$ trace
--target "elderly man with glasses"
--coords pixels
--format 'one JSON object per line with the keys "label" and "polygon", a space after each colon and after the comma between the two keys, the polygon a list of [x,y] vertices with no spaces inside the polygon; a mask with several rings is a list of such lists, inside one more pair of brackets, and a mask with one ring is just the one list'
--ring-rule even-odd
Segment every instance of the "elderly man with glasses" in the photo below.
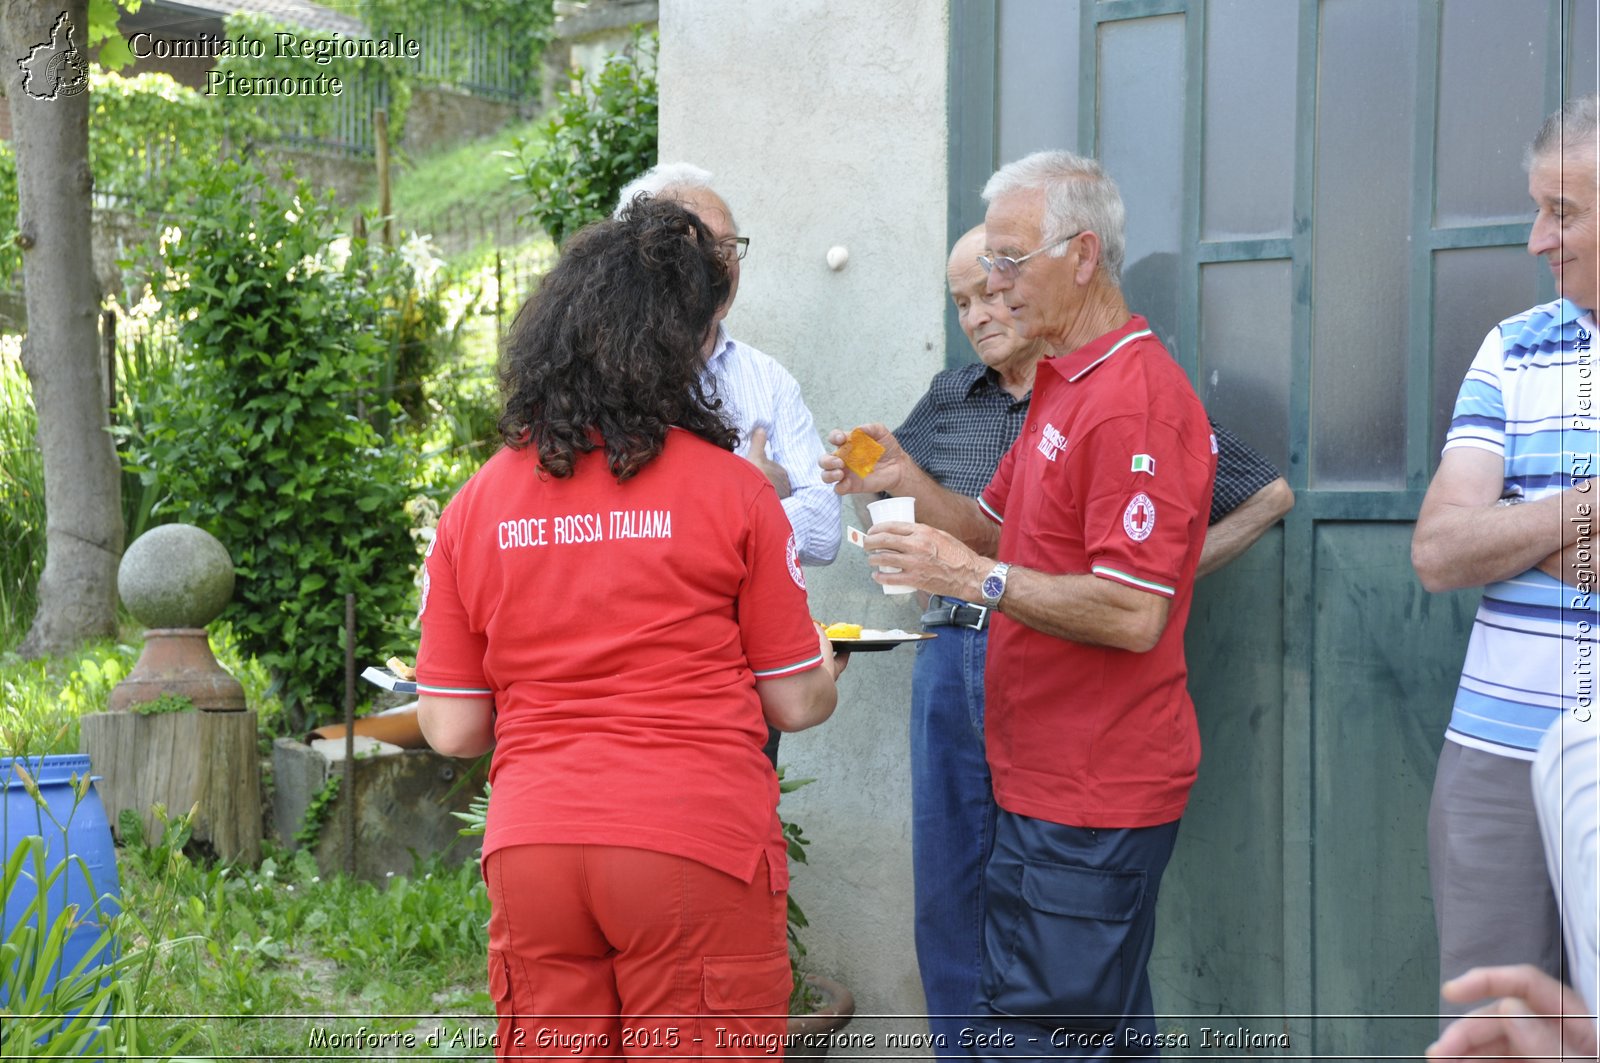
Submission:
{"label": "elderly man with glasses", "polygon": [[[935,595],[926,602],[921,624],[941,637],[918,645],[913,672],[910,717],[912,824],[916,951],[931,1032],[940,1036],[936,1053],[942,1058],[962,1057],[961,1034],[978,993],[983,949],[984,869],[992,843],[995,809],[983,735],[985,658],[990,612],[975,601]],[[1020,337],[999,293],[988,291],[988,273],[978,261],[985,246],[982,224],[963,235],[950,251],[946,275],[961,327],[979,360],[937,373],[929,388],[893,434],[907,458],[944,487],[977,498],[1024,426],[1039,361],[1050,351],[1042,341]],[[1293,492],[1269,461],[1212,421],[1218,443],[1217,474],[1198,576],[1217,570],[1244,552],[1293,506]]]}
{"label": "elderly man with glasses", "polygon": [[916,497],[918,522],[875,525],[865,541],[873,563],[887,569],[874,579],[981,604],[990,610],[984,735],[997,808],[994,845],[985,876],[984,951],[977,1014],[959,1037],[974,1054],[1138,1058],[1160,1054],[1146,965],[1152,948],[1157,891],[1199,763],[1198,729],[1186,687],[1183,635],[1210,509],[1217,448],[1204,411],[1185,375],[1119,291],[1124,211],[1116,186],[1093,159],[1045,151],[996,172],[984,190],[987,288],[1004,302],[1020,335],[1046,344],[1020,435],[977,500],[942,487],[913,463],[883,425],[864,426],[887,450],[865,479],[825,455],[822,476],[841,493],[879,491]]}
{"label": "elderly man with glasses", "polygon": [[659,164],[629,184],[620,193],[616,214],[641,193],[669,198],[699,215],[721,244],[730,267],[730,295],[717,314],[717,329],[706,350],[706,376],[740,438],[738,453],[757,465],[774,485],[795,532],[801,563],[828,565],[836,558],[842,532],[839,500],[817,476],[817,461],[824,449],[813,418],[792,375],[774,359],[759,350],[731,337],[722,322],[733,306],[750,239],[740,236],[729,206],[711,186],[711,173],[687,163]]}
{"label": "elderly man with glasses", "polygon": [[[663,163],[652,168],[626,186],[619,195],[616,216],[640,194],[669,198],[700,216],[722,248],[730,271],[730,293],[716,315],[716,331],[707,343],[704,378],[710,391],[723,403],[723,414],[739,434],[738,454],[755,464],[775,487],[793,530],[800,563],[828,566],[836,557],[842,533],[840,500],[818,476],[817,463],[824,451],[813,417],[803,399],[797,381],[780,363],[761,351],[730,336],[723,323],[736,298],[749,239],[740,235],[728,204],[711,186],[711,173],[688,163]],[[765,752],[775,767],[782,733],[770,726]]]}

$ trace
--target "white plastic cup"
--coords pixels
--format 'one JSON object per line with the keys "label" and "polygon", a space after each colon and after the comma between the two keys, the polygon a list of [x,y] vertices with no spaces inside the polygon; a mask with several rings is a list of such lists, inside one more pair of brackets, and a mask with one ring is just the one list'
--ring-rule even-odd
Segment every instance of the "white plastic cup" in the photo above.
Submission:
{"label": "white plastic cup", "polygon": [[[891,497],[870,502],[867,508],[873,524],[889,522],[902,522],[909,523],[914,521],[914,497]],[[915,587],[908,585],[881,585],[883,592],[890,595],[900,595],[914,593]],[[898,573],[900,569],[887,566],[878,566],[881,573]]]}

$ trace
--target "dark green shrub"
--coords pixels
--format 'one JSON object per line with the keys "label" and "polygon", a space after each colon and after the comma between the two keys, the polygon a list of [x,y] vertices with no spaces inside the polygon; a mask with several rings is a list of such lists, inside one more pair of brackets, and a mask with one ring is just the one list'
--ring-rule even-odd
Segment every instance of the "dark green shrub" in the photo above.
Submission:
{"label": "dark green shrub", "polygon": [[623,186],[657,162],[658,94],[655,72],[655,36],[637,39],[629,50],[609,56],[596,75],[576,79],[568,90],[558,93],[543,136],[514,142],[518,171],[512,179],[523,183],[535,202],[529,213],[558,245],[579,228],[610,213]]}
{"label": "dark green shrub", "polygon": [[197,524],[219,537],[234,559],[238,577],[233,603],[225,614],[245,649],[277,677],[291,725],[327,718],[328,706],[342,702],[344,595],[352,591],[358,598],[357,657],[376,661],[408,643],[415,559],[404,508],[413,474],[409,453],[384,441],[369,419],[375,411],[395,412],[375,388],[385,357],[383,298],[364,283],[365,255],[352,252],[341,264],[329,261],[332,208],[306,194],[283,192],[257,172],[228,163],[192,183],[181,236],[164,241],[165,309],[176,320],[184,354],[171,391],[127,442],[126,455],[146,483],[160,484],[160,518]]}

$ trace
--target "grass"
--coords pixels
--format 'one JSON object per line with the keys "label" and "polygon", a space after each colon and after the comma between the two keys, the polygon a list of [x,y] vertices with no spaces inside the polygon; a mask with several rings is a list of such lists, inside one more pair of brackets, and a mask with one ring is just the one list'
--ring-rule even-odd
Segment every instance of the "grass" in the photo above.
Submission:
{"label": "grass", "polygon": [[[429,232],[451,225],[456,219],[500,218],[508,222],[499,244],[503,246],[542,236],[531,223],[516,232],[509,221],[525,209],[525,195],[508,177],[514,161],[499,153],[511,150],[516,138],[536,141],[543,137],[540,119],[509,125],[491,136],[456,145],[441,152],[403,163],[392,173],[391,210],[402,229]],[[480,248],[451,246],[446,249],[452,254]],[[377,211],[376,196],[365,204],[367,211]]]}
{"label": "grass", "polygon": [[[362,1032],[398,1038],[389,1047],[371,1049],[381,1055],[459,1056],[481,1052],[492,1027],[493,1004],[485,989],[488,901],[475,862],[450,867],[435,859],[419,862],[413,874],[376,883],[319,874],[311,855],[271,849],[258,869],[195,862],[184,853],[188,825],[169,821],[161,839],[132,838],[122,851],[123,902],[135,946],[148,956],[141,1012],[169,1040],[195,1028],[216,1055],[245,1058],[312,1058],[350,1050],[329,1047]],[[143,949],[152,940],[163,942],[159,948]]]}
{"label": "grass", "polygon": [[[413,874],[375,883],[321,874],[309,852],[288,853],[269,842],[260,867],[240,867],[194,857],[189,850],[190,824],[161,812],[162,836],[146,839],[137,816],[123,815],[118,855],[122,911],[113,929],[117,958],[108,962],[109,988],[96,999],[116,1001],[99,1044],[109,1049],[135,1042],[150,1059],[165,1059],[168,1051],[231,1058],[316,1058],[348,1052],[330,1046],[365,1029],[401,1037],[401,1050],[366,1048],[380,1055],[481,1056],[494,1029],[485,978],[488,902],[475,861],[449,867],[436,857],[416,864]],[[0,750],[35,755],[77,751],[77,714],[104,710],[106,696],[136,658],[135,646],[108,640],[86,646],[70,657],[38,662],[0,657]],[[250,706],[271,716],[278,708],[266,691],[266,673],[253,660],[242,658],[225,624],[213,628],[213,645],[220,659],[243,682]],[[55,1020],[8,1021],[0,1037],[6,1059],[26,1046],[12,1036],[49,1036]],[[99,982],[99,968],[82,978],[81,997]],[[35,969],[25,958],[20,977],[30,983]],[[25,846],[17,846],[9,862],[25,860]],[[60,1011],[45,1002],[31,1011]]]}

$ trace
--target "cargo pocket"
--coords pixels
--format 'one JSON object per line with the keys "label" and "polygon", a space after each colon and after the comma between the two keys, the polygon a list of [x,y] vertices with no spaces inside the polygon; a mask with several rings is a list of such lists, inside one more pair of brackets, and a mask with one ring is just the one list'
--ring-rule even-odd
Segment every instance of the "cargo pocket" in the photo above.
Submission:
{"label": "cargo pocket", "polygon": [[753,1014],[786,1014],[792,981],[787,948],[769,954],[703,957],[702,1004],[706,1015]]}
{"label": "cargo pocket", "polygon": [[991,1008],[1003,1015],[1056,1017],[1065,1029],[1106,1030],[1118,1026],[1129,996],[1129,937],[1146,890],[1143,871],[1106,871],[1055,864],[1023,864],[1021,886],[1022,901],[1005,955],[996,966],[996,984],[989,991]]}
{"label": "cargo pocket", "polygon": [[497,1039],[502,1057],[524,1055],[528,1041],[528,1030],[519,1027],[510,954],[491,948],[488,953],[488,982],[489,994],[494,1003],[497,1017]]}

